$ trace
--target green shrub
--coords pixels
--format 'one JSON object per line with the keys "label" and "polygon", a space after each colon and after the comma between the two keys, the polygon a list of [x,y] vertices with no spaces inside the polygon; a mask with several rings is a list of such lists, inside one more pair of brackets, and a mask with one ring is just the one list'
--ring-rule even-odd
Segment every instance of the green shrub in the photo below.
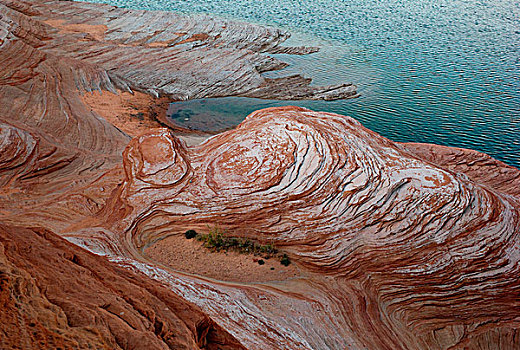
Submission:
{"label": "green shrub", "polygon": [[227,239],[225,239],[221,230],[217,227],[214,228],[209,231],[204,240],[204,247],[214,249],[218,251],[222,249],[227,249],[229,246]]}
{"label": "green shrub", "polygon": [[289,257],[285,254],[284,253],[280,261],[280,262],[283,266],[287,266],[291,263]]}
{"label": "green shrub", "polygon": [[190,230],[192,229],[188,230],[187,230],[184,234],[187,239],[191,239],[196,237],[197,236],[197,232],[194,230]]}
{"label": "green shrub", "polygon": [[275,249],[273,244],[268,244],[266,245],[262,245],[260,248],[260,252],[265,254],[272,255],[276,254],[277,252],[277,250]]}
{"label": "green shrub", "polygon": [[[198,234],[194,231],[189,229],[185,234],[188,239],[188,232],[192,231],[195,232],[196,239],[202,242],[204,247],[217,251],[226,250],[224,251],[232,250],[244,254],[248,254],[261,255],[263,259],[268,259],[271,257],[277,256],[278,251],[272,243],[264,245],[262,245],[247,238],[227,236],[226,232],[217,226],[209,228],[208,234]],[[284,253],[283,261],[288,260],[288,258]],[[264,263],[266,261],[258,260]],[[291,262],[288,262],[286,266]]]}

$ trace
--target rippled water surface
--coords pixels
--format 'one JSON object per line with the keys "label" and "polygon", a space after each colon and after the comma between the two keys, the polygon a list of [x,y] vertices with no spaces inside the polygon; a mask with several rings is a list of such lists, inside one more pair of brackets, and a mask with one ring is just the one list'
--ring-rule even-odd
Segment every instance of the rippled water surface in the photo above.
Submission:
{"label": "rippled water surface", "polygon": [[[331,111],[355,117],[366,126],[396,141],[427,142],[474,149],[485,152],[512,165],[520,166],[520,2],[511,0],[310,0],[303,1],[197,0],[172,1],[150,0],[99,0],[116,5],[136,8],[180,11],[186,13],[207,13],[219,16],[281,27],[294,33],[288,44],[316,45],[324,48],[319,53],[302,57],[276,55],[293,65],[281,72],[270,72],[270,76],[298,72],[314,78],[315,84],[327,84],[350,80],[358,85],[362,97],[355,100],[329,102],[317,101],[296,103],[317,110]],[[198,105],[204,114],[214,108],[197,101],[191,106],[183,106],[195,114]],[[239,106],[233,108],[233,118],[240,114]],[[246,102],[243,112],[247,111],[251,104]]]}

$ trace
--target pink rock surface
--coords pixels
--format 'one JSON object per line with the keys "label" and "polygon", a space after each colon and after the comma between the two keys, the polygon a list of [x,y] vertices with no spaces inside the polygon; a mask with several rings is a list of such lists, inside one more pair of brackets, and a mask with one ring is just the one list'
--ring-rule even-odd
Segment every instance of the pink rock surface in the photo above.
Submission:
{"label": "pink rock surface", "polygon": [[[2,251],[0,255],[2,318],[9,327],[9,345],[23,341],[41,348],[87,342],[110,345],[117,336],[121,348],[131,348],[146,336],[149,348],[173,347],[159,338],[148,316],[167,300],[189,310],[221,332],[216,344],[256,349],[517,349],[520,314],[519,252],[520,213],[519,170],[474,151],[427,145],[394,143],[363,127],[352,118],[291,107],[268,109],[252,113],[238,128],[213,137],[197,147],[188,147],[167,129],[156,129],[132,139],[88,107],[80,95],[91,90],[110,91],[133,90],[176,98],[234,95],[281,98],[322,98],[353,97],[353,86],[314,88],[302,77],[268,80],[261,73],[284,65],[260,53],[281,51],[286,34],[277,30],[212,19],[193,25],[186,17],[73,2],[0,0],[0,210]],[[142,250],[163,237],[181,234],[187,229],[203,230],[216,224],[234,234],[273,244],[287,252],[301,273],[292,280],[251,283],[232,283],[172,270],[149,259]],[[189,313],[160,314],[189,348],[201,338]],[[128,296],[145,304],[136,309],[119,300],[114,310],[125,307],[132,313],[123,321],[99,309],[99,300]],[[33,339],[19,317],[46,320]],[[78,277],[74,254],[90,261],[84,279]],[[70,327],[93,318],[98,321],[95,334]],[[105,258],[94,256],[52,235],[52,231]],[[288,48],[289,53],[307,53],[313,48]],[[148,274],[130,274],[128,269]],[[151,295],[160,288],[161,297]],[[113,285],[125,285],[114,292]]]}
{"label": "pink rock surface", "polygon": [[[217,224],[238,235],[274,243],[290,253],[291,259],[306,271],[306,276],[291,282],[258,286],[220,285],[139,264],[143,271],[166,282],[206,309],[249,348],[350,348],[399,349],[492,348],[499,343],[514,348],[519,315],[512,306],[518,304],[520,209],[518,196],[503,186],[504,178],[483,178],[466,169],[467,175],[433,164],[431,158],[421,159],[418,154],[424,147],[396,144],[370,131],[351,118],[293,107],[267,109],[255,112],[234,130],[213,137],[198,147],[188,148],[164,129],[132,139],[124,154],[125,181],[112,197],[104,226],[108,228],[107,239],[124,248],[123,255],[145,263],[141,248],[167,235],[181,233],[188,229]],[[444,148],[436,152],[440,160],[455,152],[461,157],[466,152],[470,163],[476,152]],[[518,179],[518,170],[503,165],[512,179]],[[278,332],[260,332],[276,323]],[[264,308],[265,301],[272,305],[285,305],[281,308]]]}

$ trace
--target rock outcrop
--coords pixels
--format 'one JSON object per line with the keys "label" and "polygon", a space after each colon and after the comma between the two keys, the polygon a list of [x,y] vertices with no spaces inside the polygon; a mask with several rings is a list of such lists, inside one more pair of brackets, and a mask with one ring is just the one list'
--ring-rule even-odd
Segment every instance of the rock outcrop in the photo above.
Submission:
{"label": "rock outcrop", "polygon": [[117,266],[68,242],[49,231],[39,228],[25,228],[0,225],[0,333],[0,348],[5,349],[152,349],[244,349],[238,342],[195,306],[140,273]]}
{"label": "rock outcrop", "polygon": [[[292,107],[261,110],[252,114],[234,130],[215,136],[198,147],[187,148],[165,128],[131,140],[124,154],[125,181],[108,204],[104,226],[111,232],[104,238],[123,251],[112,252],[108,245],[104,253],[121,254],[143,262],[142,248],[166,235],[179,234],[190,228],[217,224],[238,235],[274,243],[288,252],[306,273],[306,277],[275,287],[283,290],[265,290],[265,287],[219,286],[217,294],[208,297],[206,291],[212,283],[190,280],[180,287],[177,273],[142,267],[143,271],[170,283],[173,289],[191,287],[189,299],[212,311],[221,324],[228,324],[233,333],[249,348],[348,348],[401,349],[492,348],[500,344],[504,348],[514,348],[518,339],[519,263],[520,206],[518,194],[504,183],[518,180],[519,171],[471,151],[437,148],[435,157],[418,155],[428,152],[428,146],[396,144],[368,130],[351,118]],[[453,159],[454,154],[472,164],[477,157],[505,170],[500,176],[484,178],[473,169]],[[261,329],[269,329],[274,322],[285,334],[259,333]],[[231,327],[227,310],[243,309]],[[266,301],[272,305],[294,305],[282,311],[263,307]],[[241,298],[230,298],[236,292]]]}
{"label": "rock outcrop", "polygon": [[[106,200],[123,180],[122,152],[131,138],[88,104],[83,96],[93,91],[106,93],[140,92],[170,100],[225,95],[264,96],[270,89],[279,91],[272,98],[343,98],[356,96],[353,85],[318,88],[310,86],[310,81],[301,77],[265,79],[261,72],[283,68],[285,64],[263,53],[307,54],[316,48],[292,48],[279,46],[289,35],[278,30],[203,17],[191,18],[168,13],[133,11],[107,6],[73,2],[1,0],[0,7],[0,208],[2,257],[2,335],[0,348],[84,348],[88,345],[98,348],[176,348],[217,347],[241,348],[240,344],[202,311],[186,301],[178,291],[167,292],[150,279],[128,271],[60,240],[47,229],[69,237],[95,237],[88,246],[93,249],[105,231],[102,227],[76,231],[75,227],[93,218],[102,210],[106,211]],[[114,241],[111,251],[118,250],[118,242]],[[166,305],[172,312],[159,308]]]}
{"label": "rock outcrop", "polygon": [[[24,21],[30,25],[32,44],[38,45],[38,51],[60,58],[69,58],[78,66],[73,69],[77,85],[85,89],[136,90],[180,100],[205,97],[232,96],[268,97],[275,99],[332,99],[356,97],[356,88],[351,84],[322,87],[310,86],[311,80],[298,75],[276,79],[265,79],[260,73],[284,68],[287,64],[263,53],[311,54],[316,48],[279,46],[290,36],[287,32],[259,26],[217,19],[205,16],[188,17],[167,12],[129,10],[106,5],[59,1],[35,1],[24,7],[19,1],[12,1],[5,4],[17,10],[14,14],[10,11],[4,12],[19,22]],[[24,11],[25,7],[30,5],[30,12]]]}
{"label": "rock outcrop", "polygon": [[[140,91],[153,96],[161,95],[165,100],[234,95],[280,98],[344,98],[356,96],[355,87],[350,84],[319,88],[310,86],[310,80],[299,76],[276,79],[263,78],[262,72],[284,67],[285,63],[263,54],[285,51],[294,55],[312,52],[315,48],[279,46],[289,35],[276,29],[199,16],[194,18],[169,13],[128,10],[105,5],[63,1],[43,1],[1,0],[0,5],[0,121],[6,132],[24,135],[17,145],[18,151],[27,154],[28,161],[20,165],[7,164],[5,173],[7,198],[0,200],[5,210],[0,213],[2,220],[15,224],[34,225],[43,220],[59,231],[97,210],[112,187],[122,179],[120,171],[109,172],[121,163],[121,153],[131,137],[105,119],[86,103],[83,95],[95,90],[115,93]],[[100,178],[112,177],[109,185],[96,186],[92,182]]]}
{"label": "rock outcrop", "polygon": [[[164,12],[145,12],[77,2],[0,0],[0,221],[0,323],[2,348],[83,348],[88,344],[97,348],[350,349],[518,349],[520,305],[520,171],[477,152],[432,145],[394,143],[370,131],[351,118],[293,107],[267,109],[253,113],[237,128],[215,136],[198,146],[189,147],[168,129],[156,129],[132,139],[86,104],[83,94],[98,90],[104,93],[138,92],[170,99],[233,95],[278,98],[342,98],[355,96],[354,86],[314,88],[302,76],[268,79],[260,73],[285,66],[264,53],[305,54],[315,48],[284,48],[281,44],[288,34],[274,29],[204,17],[191,18]],[[289,280],[252,283],[221,281],[177,271],[146,256],[145,249],[165,236],[182,234],[187,228],[202,230],[217,224],[236,235],[274,244],[288,254],[301,273]]]}

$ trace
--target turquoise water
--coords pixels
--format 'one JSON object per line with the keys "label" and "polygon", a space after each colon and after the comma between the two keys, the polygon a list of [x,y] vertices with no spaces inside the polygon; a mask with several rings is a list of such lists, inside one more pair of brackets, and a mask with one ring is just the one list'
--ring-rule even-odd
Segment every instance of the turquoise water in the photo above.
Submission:
{"label": "turquoise water", "polygon": [[[320,45],[324,49],[319,53],[303,57],[283,55],[275,56],[293,65],[282,71],[269,73],[270,76],[297,72],[314,78],[315,85],[350,81],[358,85],[361,97],[354,100],[328,102],[316,101],[293,103],[317,110],[330,111],[352,116],[368,127],[396,141],[427,142],[476,149],[520,168],[520,2],[511,0],[309,0],[305,1],[193,0],[175,1],[147,0],[101,0],[115,5],[136,8],[169,10],[187,13],[208,13],[223,17],[277,26],[291,31],[293,35],[288,44]],[[221,102],[206,103],[206,108],[199,102],[185,108],[195,110],[197,105],[206,113]],[[233,108],[234,121],[239,114],[242,103]],[[252,103],[245,103],[244,112]]]}

